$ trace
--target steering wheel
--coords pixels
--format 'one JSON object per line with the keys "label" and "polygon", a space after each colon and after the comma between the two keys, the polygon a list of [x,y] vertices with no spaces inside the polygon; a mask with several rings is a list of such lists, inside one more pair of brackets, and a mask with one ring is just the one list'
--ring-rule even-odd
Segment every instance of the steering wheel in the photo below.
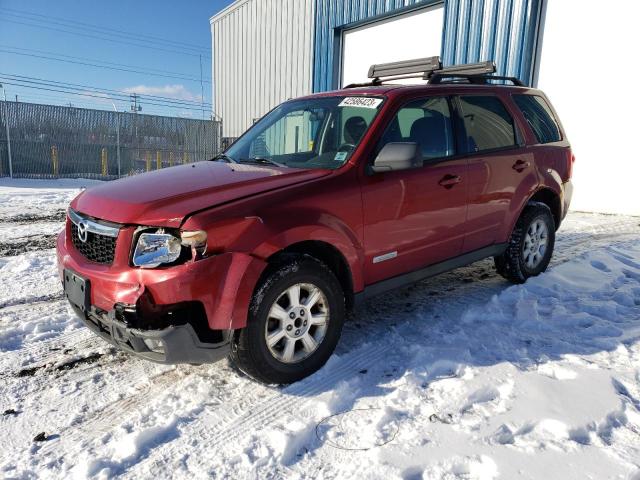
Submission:
{"label": "steering wheel", "polygon": [[353,150],[355,149],[355,145],[350,143],[344,143],[338,147],[337,152],[346,151],[348,152]]}

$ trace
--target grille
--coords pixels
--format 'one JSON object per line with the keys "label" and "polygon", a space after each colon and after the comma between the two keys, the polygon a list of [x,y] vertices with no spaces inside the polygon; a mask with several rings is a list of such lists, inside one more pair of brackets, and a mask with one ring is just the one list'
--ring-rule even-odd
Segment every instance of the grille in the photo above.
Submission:
{"label": "grille", "polygon": [[85,257],[89,260],[97,263],[106,264],[112,264],[115,251],[116,238],[98,234],[91,232],[87,232],[87,242],[82,242],[78,236],[78,226],[72,222],[71,224],[72,240],[74,247]]}

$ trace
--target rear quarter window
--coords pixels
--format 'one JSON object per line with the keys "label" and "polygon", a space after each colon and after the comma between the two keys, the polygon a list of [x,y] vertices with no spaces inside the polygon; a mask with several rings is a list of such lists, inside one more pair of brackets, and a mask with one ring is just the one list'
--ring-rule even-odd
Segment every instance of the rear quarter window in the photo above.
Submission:
{"label": "rear quarter window", "polygon": [[466,147],[468,152],[478,152],[506,148],[516,145],[516,133],[513,119],[502,102],[494,96],[473,95],[475,96],[459,96],[459,101],[462,118],[466,135]]}
{"label": "rear quarter window", "polygon": [[535,95],[524,95],[520,94],[513,96],[514,101],[523,114],[527,122],[531,128],[538,142],[542,144],[560,141],[562,138],[559,126],[552,113],[548,104],[542,97]]}

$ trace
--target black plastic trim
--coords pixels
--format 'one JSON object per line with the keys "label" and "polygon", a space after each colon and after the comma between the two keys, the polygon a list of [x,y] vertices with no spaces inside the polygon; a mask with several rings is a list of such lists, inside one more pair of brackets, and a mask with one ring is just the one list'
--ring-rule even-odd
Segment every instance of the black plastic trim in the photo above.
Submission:
{"label": "black plastic trim", "polygon": [[375,283],[368,286],[362,291],[355,294],[355,304],[359,305],[368,299],[386,292],[413,284],[430,277],[470,264],[488,257],[496,256],[502,254],[506,249],[509,243],[501,243],[479,249],[430,266]]}
{"label": "black plastic trim", "polygon": [[[93,307],[86,314],[71,303],[75,312],[90,330],[112,345],[123,351],[156,363],[171,364],[194,363],[192,364],[213,363],[226,357],[230,351],[232,330],[221,331],[221,341],[217,343],[206,343],[201,341],[193,326],[189,324],[177,325],[171,325],[165,328],[153,330],[144,330],[128,327],[127,324],[117,319],[115,309],[109,312]],[[162,340],[164,347],[163,353],[150,350],[144,342],[145,339]]]}

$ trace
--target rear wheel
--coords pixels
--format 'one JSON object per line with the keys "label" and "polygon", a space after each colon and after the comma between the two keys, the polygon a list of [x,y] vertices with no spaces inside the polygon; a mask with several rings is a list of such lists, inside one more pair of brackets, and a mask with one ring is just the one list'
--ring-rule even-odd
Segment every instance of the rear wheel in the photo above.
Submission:
{"label": "rear wheel", "polygon": [[240,331],[234,341],[231,356],[232,361],[244,372],[261,382],[271,384],[287,384],[301,379],[321,368],[331,355],[340,337],[345,315],[344,294],[337,279],[325,265],[309,256],[295,256],[275,267],[266,276],[253,296],[247,327]]}
{"label": "rear wheel", "polygon": [[551,211],[547,205],[538,202],[527,205],[517,222],[510,238],[508,247],[503,254],[494,258],[497,271],[502,276],[515,283],[524,283],[528,277],[536,276],[545,271],[550,261],[553,252],[555,241],[555,223]]}

